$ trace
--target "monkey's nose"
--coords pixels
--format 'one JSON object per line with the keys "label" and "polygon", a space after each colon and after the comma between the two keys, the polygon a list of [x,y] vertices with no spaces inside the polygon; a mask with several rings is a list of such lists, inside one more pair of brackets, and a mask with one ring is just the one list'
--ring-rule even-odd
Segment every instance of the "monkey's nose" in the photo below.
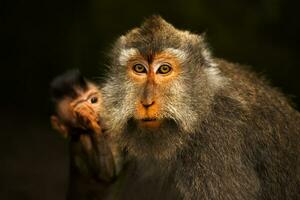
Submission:
{"label": "monkey's nose", "polygon": [[146,108],[148,108],[154,104],[156,102],[151,100],[149,101],[150,100],[146,101],[141,101],[142,105]]}

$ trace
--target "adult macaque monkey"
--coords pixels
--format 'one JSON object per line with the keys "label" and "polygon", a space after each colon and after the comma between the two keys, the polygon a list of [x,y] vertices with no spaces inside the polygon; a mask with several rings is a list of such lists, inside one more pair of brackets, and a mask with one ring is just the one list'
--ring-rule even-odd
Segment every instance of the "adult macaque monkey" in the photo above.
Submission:
{"label": "adult macaque monkey", "polygon": [[100,118],[99,113],[103,113],[102,100],[101,93],[97,86],[91,82],[83,78],[79,71],[74,70],[66,73],[54,79],[51,85],[51,95],[54,106],[55,113],[51,117],[51,126],[65,137],[69,138],[70,144],[70,182],[68,195],[68,199],[72,200],[77,199],[83,200],[98,199],[103,198],[107,192],[109,186],[113,180],[116,174],[116,164],[118,160],[117,150],[103,130],[103,122],[100,127]]}
{"label": "adult macaque monkey", "polygon": [[256,199],[273,200],[293,200],[300,199],[300,153],[299,148],[300,114],[292,108],[284,96],[261,79],[241,66],[212,57],[202,36],[176,29],[160,17],[151,17],[140,27],[130,31],[116,42],[111,54],[111,61],[107,80],[102,89],[104,108],[110,112],[105,118],[110,134],[116,138],[120,146],[127,151],[128,164],[126,175],[126,183],[119,187],[118,199],[186,199],[219,200],[252,200]]}

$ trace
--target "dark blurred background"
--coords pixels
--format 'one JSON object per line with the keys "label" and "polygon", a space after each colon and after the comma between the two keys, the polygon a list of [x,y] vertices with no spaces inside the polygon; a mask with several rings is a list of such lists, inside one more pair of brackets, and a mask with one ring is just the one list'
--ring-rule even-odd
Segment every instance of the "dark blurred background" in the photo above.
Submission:
{"label": "dark blurred background", "polygon": [[140,25],[144,18],[153,14],[159,14],[178,28],[190,30],[197,33],[207,32],[207,38],[214,55],[233,61],[253,66],[253,70],[265,75],[273,85],[279,88],[292,99],[299,108],[300,102],[300,83],[299,74],[300,70],[299,47],[300,24],[299,3],[288,0],[260,0],[244,1],[232,0],[224,1],[220,0],[162,1],[142,1],[136,0],[116,1],[108,0],[104,1],[96,0],[0,0],[0,9],[1,89],[0,168],[0,199],[23,199],[60,200],[64,199],[67,187],[68,169],[67,142],[51,129],[49,123],[49,107],[48,86],[52,78],[65,71],[72,68],[78,68],[89,78],[96,79],[102,75],[107,52],[113,42],[119,35],[136,26]]}

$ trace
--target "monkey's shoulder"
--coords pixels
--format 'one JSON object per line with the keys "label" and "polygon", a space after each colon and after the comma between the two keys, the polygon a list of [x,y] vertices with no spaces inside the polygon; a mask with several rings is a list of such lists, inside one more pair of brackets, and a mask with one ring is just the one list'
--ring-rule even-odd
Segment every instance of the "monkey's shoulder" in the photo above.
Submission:
{"label": "monkey's shoulder", "polygon": [[265,109],[278,110],[281,112],[287,113],[299,117],[299,113],[295,110],[292,101],[277,88],[272,86],[266,78],[263,75],[259,74],[252,70],[250,66],[243,65],[236,63],[232,63],[222,59],[216,59],[217,65],[220,71],[220,75],[224,77],[228,82],[228,86],[223,90],[226,94],[234,99],[238,100],[240,103],[253,108],[257,107],[263,110]]}

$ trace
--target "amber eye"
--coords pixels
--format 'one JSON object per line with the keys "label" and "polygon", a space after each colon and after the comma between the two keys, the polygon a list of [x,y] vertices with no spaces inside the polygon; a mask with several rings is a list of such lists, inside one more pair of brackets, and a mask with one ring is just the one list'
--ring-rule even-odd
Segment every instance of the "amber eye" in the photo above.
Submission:
{"label": "amber eye", "polygon": [[98,99],[97,97],[92,97],[90,101],[91,101],[92,105],[93,104],[97,103]]}
{"label": "amber eye", "polygon": [[166,74],[170,72],[172,68],[168,65],[166,64],[162,64],[164,65],[161,65],[157,71],[158,73],[162,74]]}
{"label": "amber eye", "polygon": [[133,70],[138,73],[146,73],[147,72],[145,67],[144,66],[140,64],[136,64],[135,66],[134,64]]}

